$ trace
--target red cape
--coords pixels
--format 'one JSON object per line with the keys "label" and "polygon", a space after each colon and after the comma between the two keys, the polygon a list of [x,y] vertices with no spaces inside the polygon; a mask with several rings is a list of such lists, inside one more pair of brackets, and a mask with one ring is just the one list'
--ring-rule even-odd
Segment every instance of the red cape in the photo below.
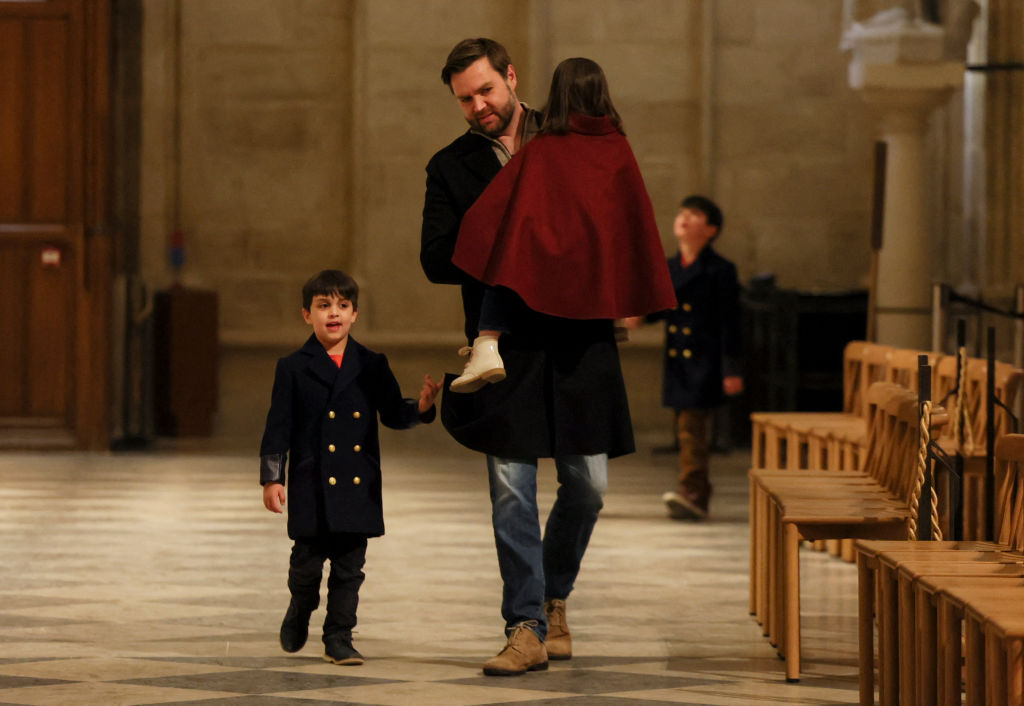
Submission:
{"label": "red cape", "polygon": [[569,319],[621,318],[674,308],[676,300],[649,197],[629,144],[607,118],[572,115],[572,131],[565,135],[540,135],[525,145],[502,169],[464,216],[452,262],[485,284],[504,286],[518,293],[532,310]]}

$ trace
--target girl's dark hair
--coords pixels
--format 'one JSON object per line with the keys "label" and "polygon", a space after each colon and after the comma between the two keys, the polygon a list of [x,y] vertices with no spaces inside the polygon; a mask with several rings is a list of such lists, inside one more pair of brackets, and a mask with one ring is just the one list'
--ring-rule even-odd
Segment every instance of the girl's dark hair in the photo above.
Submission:
{"label": "girl's dark hair", "polygon": [[358,310],[358,301],[359,287],[355,280],[347,274],[339,270],[331,269],[321,271],[306,282],[302,289],[303,309],[310,310],[314,296],[328,296],[335,295],[350,301],[354,310]]}
{"label": "girl's dark hair", "polygon": [[441,74],[443,83],[450,88],[452,76],[465,70],[471,65],[481,58],[486,57],[493,69],[505,79],[511,60],[505,47],[498,42],[488,38],[469,38],[461,41],[452,49],[447,58]]}
{"label": "girl's dark hair", "polygon": [[569,130],[569,113],[578,113],[595,117],[608,117],[619,132],[624,134],[621,119],[611,100],[606,78],[604,72],[597,63],[589,59],[576,57],[564,60],[556,68],[553,75],[548,100],[543,112],[541,128],[542,133],[566,134]]}

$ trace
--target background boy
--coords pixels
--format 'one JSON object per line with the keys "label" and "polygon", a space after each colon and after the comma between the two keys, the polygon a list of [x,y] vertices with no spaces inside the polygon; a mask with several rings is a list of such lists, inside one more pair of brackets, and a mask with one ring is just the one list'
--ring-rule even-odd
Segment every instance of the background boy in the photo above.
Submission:
{"label": "background boy", "polygon": [[[673,225],[673,232],[679,244],[679,252],[667,260],[677,299],[676,309],[648,316],[646,321],[665,319],[666,343],[664,357],[663,404],[676,410],[676,431],[678,438],[680,471],[677,490],[666,492],[662,497],[671,518],[689,520],[701,520],[707,518],[712,488],[709,479],[708,423],[713,409],[722,403],[725,395],[736,395],[743,391],[738,277],[734,264],[714,251],[711,244],[721,232],[723,217],[720,208],[708,197],[692,195],[683,199]],[[627,321],[629,327],[639,326],[640,318]]]}
{"label": "background boy", "polygon": [[280,514],[285,501],[285,463],[290,452],[288,534],[293,541],[288,579],[291,601],[279,632],[284,651],[296,652],[306,643],[310,614],[317,608],[323,563],[330,558],[327,611],[323,627],[324,659],[335,664],[358,665],[364,660],[351,644],[368,537],[384,535],[377,416],[388,428],[403,429],[434,420],[434,401],[441,387],[427,375],[418,400],[405,399],[384,355],[372,352],[348,336],[358,314],[358,284],[340,270],[324,270],[309,280],[302,289],[303,319],[313,327],[313,333],[301,349],[278,361],[261,451],[260,479],[266,509]]}

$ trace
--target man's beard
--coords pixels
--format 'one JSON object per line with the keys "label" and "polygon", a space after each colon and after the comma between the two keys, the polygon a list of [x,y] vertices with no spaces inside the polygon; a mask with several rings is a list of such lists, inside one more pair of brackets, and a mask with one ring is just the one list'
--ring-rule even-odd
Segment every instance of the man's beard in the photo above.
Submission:
{"label": "man's beard", "polygon": [[510,92],[510,99],[506,105],[499,109],[493,112],[499,119],[498,123],[491,129],[486,128],[475,118],[469,120],[470,125],[477,130],[492,138],[497,138],[503,133],[510,123],[515,113],[515,109],[518,101],[514,93]]}

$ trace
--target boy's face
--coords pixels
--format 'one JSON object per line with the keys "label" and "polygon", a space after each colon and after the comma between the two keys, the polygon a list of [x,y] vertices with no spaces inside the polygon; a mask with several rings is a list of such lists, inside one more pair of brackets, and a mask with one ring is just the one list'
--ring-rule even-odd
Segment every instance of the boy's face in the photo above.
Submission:
{"label": "boy's face", "polygon": [[703,248],[716,234],[718,230],[717,226],[708,225],[706,214],[699,210],[690,208],[681,208],[674,221],[673,232],[680,245],[699,250]]}
{"label": "boy's face", "polygon": [[349,300],[337,295],[315,295],[311,302],[310,309],[303,308],[303,317],[306,323],[312,325],[317,338],[328,350],[342,342],[348,337],[351,326],[356,320],[358,313]]}

